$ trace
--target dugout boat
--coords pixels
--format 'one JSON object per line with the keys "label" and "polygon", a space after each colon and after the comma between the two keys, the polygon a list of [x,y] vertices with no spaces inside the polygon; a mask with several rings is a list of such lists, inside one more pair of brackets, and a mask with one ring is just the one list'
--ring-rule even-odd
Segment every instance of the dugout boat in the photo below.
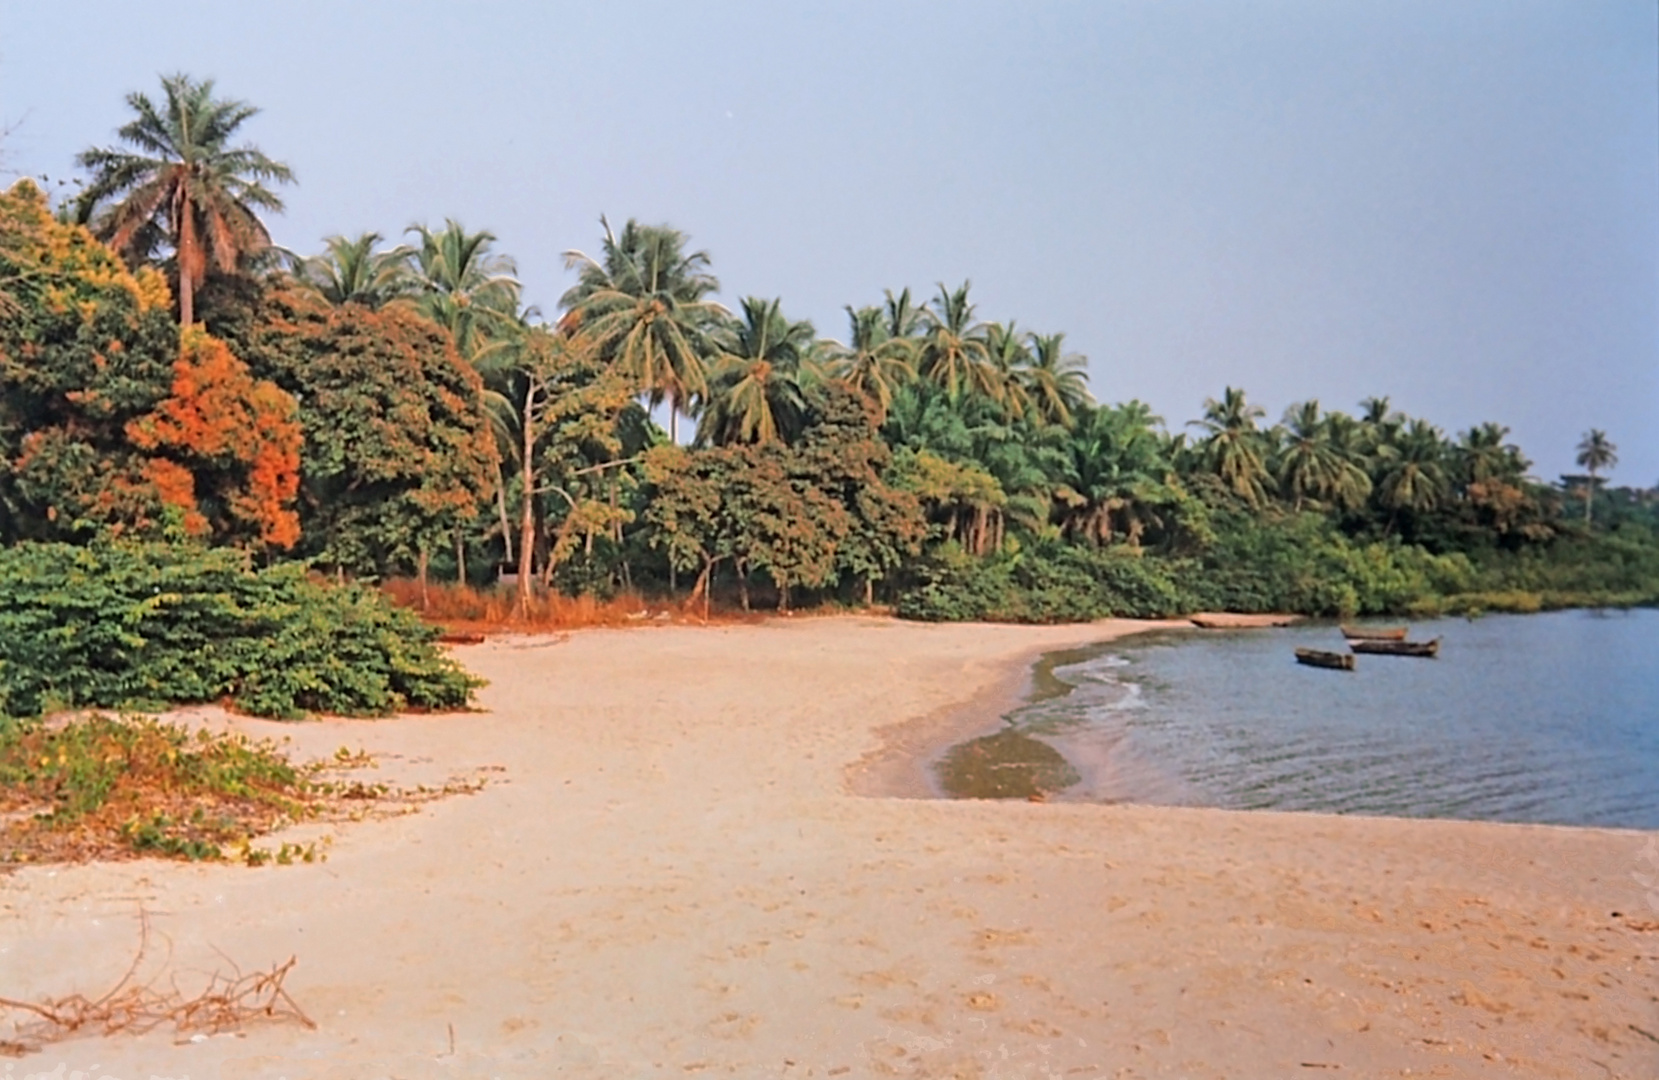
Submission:
{"label": "dugout boat", "polygon": [[1425,642],[1416,642],[1401,640],[1350,640],[1348,644],[1353,653],[1433,658],[1438,655],[1440,639],[1436,638]]}
{"label": "dugout boat", "polygon": [[1305,648],[1296,648],[1295,653],[1296,659],[1300,664],[1331,669],[1353,671],[1355,666],[1355,656],[1351,653],[1341,653]]}

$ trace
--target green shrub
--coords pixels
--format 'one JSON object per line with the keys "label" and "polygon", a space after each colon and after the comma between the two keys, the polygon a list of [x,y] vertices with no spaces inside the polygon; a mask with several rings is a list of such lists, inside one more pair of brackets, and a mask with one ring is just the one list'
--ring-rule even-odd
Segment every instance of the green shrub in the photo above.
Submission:
{"label": "green shrub", "polygon": [[351,715],[383,715],[405,708],[464,707],[478,682],[434,645],[435,631],[365,587],[324,585],[309,578],[304,565],[290,563],[254,570],[239,551],[173,544],[111,541],[84,548],[63,544],[24,544],[0,551],[0,715],[31,716],[56,709],[81,707],[144,708],[227,699],[237,708],[258,715],[293,719],[312,711]]}
{"label": "green shrub", "polygon": [[1190,602],[1171,576],[1176,564],[1123,548],[1096,549],[1057,544],[1026,550],[1012,548],[988,559],[975,559],[954,545],[946,546],[916,568],[914,582],[899,595],[897,610],[901,617],[929,621],[977,620],[1032,623],[1087,621],[1109,617],[1155,618],[1191,609]]}

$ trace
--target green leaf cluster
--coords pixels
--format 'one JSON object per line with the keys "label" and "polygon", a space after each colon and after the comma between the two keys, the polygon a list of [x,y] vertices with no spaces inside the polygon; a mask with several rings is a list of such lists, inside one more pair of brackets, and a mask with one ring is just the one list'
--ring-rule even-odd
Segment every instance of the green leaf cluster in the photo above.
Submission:
{"label": "green leaf cluster", "polygon": [[146,708],[223,699],[249,713],[288,719],[319,711],[347,715],[383,715],[405,708],[464,708],[477,681],[435,646],[435,631],[364,586],[328,586],[310,578],[304,565],[292,562],[255,570],[242,552],[167,543],[110,541],[86,547],[28,543],[0,550],[0,715],[24,716],[77,707]]}

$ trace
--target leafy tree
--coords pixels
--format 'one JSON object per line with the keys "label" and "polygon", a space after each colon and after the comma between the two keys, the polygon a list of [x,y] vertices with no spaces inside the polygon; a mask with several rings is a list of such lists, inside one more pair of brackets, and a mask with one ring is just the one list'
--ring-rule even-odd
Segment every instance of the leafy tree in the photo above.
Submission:
{"label": "leafy tree", "polygon": [[791,457],[791,470],[798,485],[830,495],[844,507],[851,520],[835,551],[836,571],[862,581],[865,605],[873,604],[875,584],[896,572],[907,559],[919,553],[928,528],[921,506],[913,494],[888,484],[885,474],[892,463],[892,452],[877,431],[875,403],[849,383],[832,381],[814,389],[807,429]]}
{"label": "leafy tree", "polygon": [[[518,610],[528,610],[536,550],[542,550],[542,580],[549,583],[556,568],[569,559],[578,546],[591,555],[596,537],[603,535],[620,542],[622,526],[633,520],[633,511],[621,502],[619,485],[628,479],[622,468],[644,449],[628,432],[643,430],[642,416],[629,425],[628,413],[641,413],[629,381],[600,360],[590,341],[537,326],[526,334],[517,364],[524,390],[518,427],[522,441],[519,451],[521,512],[519,545]],[[549,535],[537,536],[538,513]]]}
{"label": "leafy tree", "polygon": [[1249,404],[1243,390],[1226,387],[1222,399],[1206,399],[1204,417],[1195,423],[1207,432],[1198,449],[1203,466],[1220,480],[1225,490],[1255,507],[1265,499],[1265,483],[1270,478],[1266,462],[1266,439],[1254,422],[1266,414],[1261,407]]}
{"label": "leafy tree", "polygon": [[957,542],[969,555],[982,556],[1001,546],[1004,528],[1004,512],[1008,499],[996,478],[978,466],[950,461],[930,451],[899,448],[887,477],[894,487],[910,493],[919,501],[928,519],[942,538]]}
{"label": "leafy tree", "polygon": [[559,301],[571,323],[655,405],[667,400],[670,406],[670,438],[678,443],[678,416],[708,390],[708,357],[715,351],[707,337],[727,316],[725,309],[707,298],[718,289],[718,282],[708,271],[709,260],[706,252],[685,253],[686,235],[666,226],[641,226],[631,218],[618,236],[603,218],[604,238],[599,260],[575,250],[565,252],[566,267],[579,269],[579,280]]}
{"label": "leafy tree", "polygon": [[366,575],[424,566],[424,554],[451,537],[456,526],[474,520],[493,493],[495,451],[483,405],[481,378],[457,354],[451,335],[407,305],[391,305],[377,311],[355,303],[336,307],[306,289],[277,289],[268,294],[246,340],[237,345],[255,369],[297,397],[304,440],[301,486],[302,551],[341,569]]}
{"label": "leafy tree", "polygon": [[170,296],[155,270],[128,271],[117,256],[82,228],[54,221],[39,190],[25,181],[0,197],[0,287],[11,297],[12,313],[0,322],[0,500],[6,511],[0,539],[82,539],[98,529],[155,531],[171,520],[194,534],[213,534],[222,540],[286,547],[295,540],[292,504],[298,437],[291,400],[274,386],[256,380],[224,344],[193,328],[181,339],[168,314]]}
{"label": "leafy tree", "polygon": [[365,232],[350,240],[340,236],[327,237],[323,254],[301,260],[294,266],[294,277],[299,284],[316,292],[333,305],[353,303],[375,310],[396,300],[410,297],[420,285],[410,272],[409,262],[414,252],[406,245],[382,251],[375,250],[384,238],[377,232]]}
{"label": "leafy tree", "polygon": [[1617,447],[1608,438],[1605,432],[1599,429],[1590,429],[1577,446],[1576,462],[1590,473],[1585,496],[1585,518],[1587,526],[1591,521],[1593,499],[1598,480],[1597,475],[1600,470],[1613,468],[1617,463]]}
{"label": "leafy tree", "polygon": [[156,453],[148,469],[166,501],[184,511],[187,532],[289,549],[300,539],[299,519],[292,506],[298,490],[302,435],[295,400],[274,383],[253,379],[246,364],[233,356],[226,345],[195,326],[184,328],[180,356],[173,366],[172,393],[150,413],[127,422],[126,433],[134,447]]}
{"label": "leafy tree", "polygon": [[744,298],[741,321],[716,332],[715,341],[718,351],[699,422],[697,438],[699,445],[790,441],[800,432],[806,408],[805,391],[818,373],[811,354],[816,334],[810,321],[790,321],[781,312],[779,299]]}
{"label": "leafy tree", "polygon": [[76,160],[93,175],[79,199],[78,215],[135,265],[150,258],[165,243],[176,256],[180,324],[189,326],[195,321],[194,296],[212,265],[225,274],[235,273],[244,257],[270,247],[270,238],[257,212],[281,212],[284,203],[266,184],[293,182],[292,171],[251,145],[230,145],[239,128],[259,111],[245,102],[215,98],[213,80],[197,81],[181,73],[161,79],[166,101],[160,110],[144,93],[130,93],[126,103],[138,116],[117,131],[120,139],[133,149],[90,148]]}

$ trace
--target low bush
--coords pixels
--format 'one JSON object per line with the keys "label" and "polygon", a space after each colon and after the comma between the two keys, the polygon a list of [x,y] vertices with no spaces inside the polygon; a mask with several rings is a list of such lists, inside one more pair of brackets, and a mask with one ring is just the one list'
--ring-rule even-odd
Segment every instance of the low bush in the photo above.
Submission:
{"label": "low bush", "polygon": [[0,812],[10,819],[0,829],[0,863],[141,854],[197,860],[222,858],[231,849],[286,823],[314,816],[332,796],[328,785],[315,780],[316,767],[295,767],[272,743],[257,743],[240,736],[196,732],[148,718],[114,718],[95,714],[61,724],[36,721],[0,721]]}
{"label": "low bush", "polygon": [[23,544],[0,551],[0,715],[25,716],[78,707],[154,709],[174,704],[228,700],[235,708],[258,715],[292,719],[313,711],[349,715],[383,715],[407,708],[463,708],[479,682],[433,644],[437,632],[369,588],[314,582],[302,564],[288,563],[254,570],[245,555],[233,550],[154,542],[106,541],[85,548],[62,544]]}
{"label": "low bush", "polygon": [[1191,610],[1191,601],[1173,578],[1179,565],[1122,548],[1095,549],[1058,545],[1028,550],[1012,548],[988,559],[976,559],[950,544],[917,567],[912,579],[900,593],[896,609],[900,617],[928,621],[977,620],[1034,623],[1085,621],[1109,617],[1156,618]]}

